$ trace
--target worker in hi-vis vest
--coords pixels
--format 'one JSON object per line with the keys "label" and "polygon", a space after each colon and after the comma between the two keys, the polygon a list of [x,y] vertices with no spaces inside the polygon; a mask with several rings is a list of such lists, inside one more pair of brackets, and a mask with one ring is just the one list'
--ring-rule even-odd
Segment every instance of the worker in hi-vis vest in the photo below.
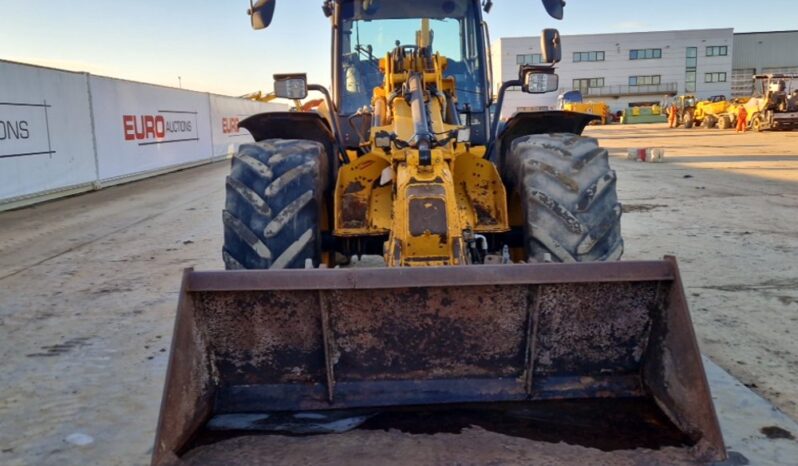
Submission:
{"label": "worker in hi-vis vest", "polygon": [[669,128],[676,128],[677,124],[677,108],[674,102],[669,106],[668,111],[668,118]]}
{"label": "worker in hi-vis vest", "polygon": [[747,111],[743,105],[740,105],[738,110],[737,119],[736,132],[741,133],[745,133],[747,126]]}

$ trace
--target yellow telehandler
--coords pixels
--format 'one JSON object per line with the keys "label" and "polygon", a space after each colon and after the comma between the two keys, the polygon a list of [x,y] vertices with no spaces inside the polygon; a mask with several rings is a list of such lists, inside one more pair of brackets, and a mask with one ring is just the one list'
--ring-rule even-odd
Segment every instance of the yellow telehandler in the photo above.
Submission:
{"label": "yellow telehandler", "polygon": [[[185,270],[152,464],[269,464],[267,443],[280,435],[318,435],[377,426],[387,429],[419,409],[437,413],[419,418],[427,433],[446,418],[448,408],[494,422],[517,433],[530,429],[550,435],[567,425],[589,440],[623,440],[628,451],[667,446],[687,451],[692,462],[722,461],[726,455],[675,259],[624,262],[615,172],[610,169],[607,151],[581,132],[596,116],[564,111],[519,113],[502,123],[499,118],[506,91],[515,87],[529,93],[553,93],[559,86],[554,66],[561,57],[559,33],[549,28],[541,36],[544,64],[520,67],[518,79],[502,83],[494,100],[487,26],[481,18],[493,3],[485,0],[325,0],[323,8],[333,25],[332,92],[299,74],[275,75],[275,95],[301,101],[311,91],[320,92],[326,103],[320,111],[258,114],[240,122],[258,142],[242,145],[232,162],[223,214],[225,271]],[[270,25],[276,0],[260,0],[249,9],[255,29]],[[384,267],[338,268],[350,256],[382,256]],[[562,0],[542,1],[552,18],[563,18]]]}

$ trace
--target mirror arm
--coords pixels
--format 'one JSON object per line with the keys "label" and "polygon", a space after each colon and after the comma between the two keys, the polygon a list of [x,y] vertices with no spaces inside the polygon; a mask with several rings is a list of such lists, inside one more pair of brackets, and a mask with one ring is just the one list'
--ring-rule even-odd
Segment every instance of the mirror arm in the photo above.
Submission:
{"label": "mirror arm", "polygon": [[330,117],[332,128],[339,150],[342,159],[345,164],[351,163],[349,157],[346,151],[339,126],[338,117],[338,112],[333,103],[330,93],[324,86],[316,84],[310,84],[306,87],[310,90],[322,93],[326,101],[330,113]]}
{"label": "mirror arm", "polygon": [[494,113],[491,128],[489,142],[489,148],[487,152],[489,158],[498,135],[498,130],[503,103],[506,92],[510,87],[523,86],[523,82],[520,80],[511,80],[503,83],[499,90]]}
{"label": "mirror arm", "polygon": [[492,53],[489,28],[487,22],[483,21],[482,24],[485,44],[484,47],[486,51],[487,59],[486,67],[488,68],[487,72],[488,88],[487,99],[488,97],[487,106],[489,107],[493,100],[493,79],[494,81],[493,68]]}

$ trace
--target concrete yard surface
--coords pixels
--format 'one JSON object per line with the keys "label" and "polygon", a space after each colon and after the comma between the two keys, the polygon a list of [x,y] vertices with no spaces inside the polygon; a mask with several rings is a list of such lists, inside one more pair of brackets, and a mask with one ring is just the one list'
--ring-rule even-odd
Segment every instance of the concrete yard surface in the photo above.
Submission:
{"label": "concrete yard surface", "polygon": [[[137,465],[149,462],[163,384],[182,268],[221,269],[221,214],[228,163],[219,163],[12,212],[0,213],[0,442],[0,465]],[[659,258],[667,254],[677,255],[701,349],[712,361],[705,361],[725,438],[736,464],[798,464],[798,339],[798,138],[798,133],[735,134],[718,130],[669,130],[662,125],[590,127],[586,132],[610,149],[625,213],[622,219],[627,259]],[[407,448],[450,448],[459,441],[466,452],[479,441],[507,446],[504,456],[495,458],[499,464],[518,464],[522,441],[471,428],[461,437],[443,434],[413,436],[394,431],[344,434],[339,445],[366,435],[390,449],[399,443]],[[665,163],[649,164],[625,160],[627,148],[665,147]],[[335,435],[323,439],[324,444],[336,444]],[[476,464],[477,459],[464,457],[464,464]],[[281,444],[304,442],[295,438]]]}
{"label": "concrete yard surface", "polygon": [[[630,126],[589,127],[586,133],[599,139],[614,157],[613,166],[618,173],[619,196],[624,205],[622,225],[626,248],[624,259],[656,258],[668,253],[677,256],[702,351],[754,390],[762,394],[794,418],[798,418],[798,223],[798,131],[736,134],[732,131],[693,129],[670,130],[664,125],[636,125]],[[627,148],[665,148],[665,163],[643,163],[626,160]]]}

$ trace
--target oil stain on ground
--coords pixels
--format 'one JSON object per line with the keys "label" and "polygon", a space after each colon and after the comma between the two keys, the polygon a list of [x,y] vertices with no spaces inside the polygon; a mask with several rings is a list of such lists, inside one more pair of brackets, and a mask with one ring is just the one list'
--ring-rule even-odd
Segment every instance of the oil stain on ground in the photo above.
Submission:
{"label": "oil stain on ground", "polygon": [[43,352],[27,354],[26,357],[52,357],[67,353],[74,349],[74,348],[86,346],[91,337],[80,337],[71,339],[59,344],[43,346],[40,348]]}
{"label": "oil stain on ground", "polygon": [[661,208],[667,207],[666,205],[658,204],[623,204],[622,209],[623,213],[646,212],[656,209]]}
{"label": "oil stain on ground", "polygon": [[777,426],[768,426],[760,429],[760,432],[770,439],[783,439],[796,440],[793,434],[787,430]]}

